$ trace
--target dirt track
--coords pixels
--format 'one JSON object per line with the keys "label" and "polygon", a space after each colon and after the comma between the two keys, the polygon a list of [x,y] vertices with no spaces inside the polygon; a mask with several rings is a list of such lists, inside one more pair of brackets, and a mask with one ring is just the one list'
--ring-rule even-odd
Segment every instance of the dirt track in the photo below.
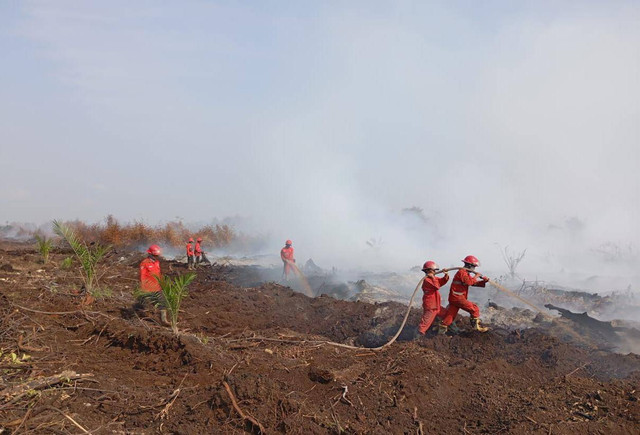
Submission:
{"label": "dirt track", "polygon": [[[179,338],[150,318],[140,318],[131,308],[137,275],[137,256],[117,262],[119,255],[112,255],[104,280],[113,294],[79,311],[83,297],[73,293],[79,287],[74,273],[56,267],[66,255],[54,254],[52,264],[43,267],[30,247],[6,244],[0,252],[0,346],[2,350],[2,390],[30,379],[53,375],[68,369],[93,375],[87,380],[64,383],[33,392],[12,404],[0,396],[0,427],[7,431],[42,433],[82,433],[82,429],[96,433],[228,433],[257,432],[257,427],[239,416],[222,381],[228,385],[240,409],[264,427],[267,432],[310,433],[526,433],[554,434],[593,433],[638,433],[640,414],[637,389],[640,378],[640,357],[581,349],[534,330],[514,331],[499,329],[483,334],[466,331],[459,336],[400,341],[385,352],[353,351],[297,342],[301,340],[327,339],[354,344],[369,343],[394,327],[400,319],[404,307],[398,303],[373,304],[341,301],[328,297],[311,299],[274,283],[245,289],[225,282],[225,268],[202,270],[192,288],[178,327],[184,332]],[[31,358],[18,365],[5,358],[20,346]],[[164,271],[183,272],[182,265],[163,264]],[[66,314],[45,314],[22,309],[17,306],[48,312],[71,312]],[[415,325],[420,314],[415,309],[408,320]]]}

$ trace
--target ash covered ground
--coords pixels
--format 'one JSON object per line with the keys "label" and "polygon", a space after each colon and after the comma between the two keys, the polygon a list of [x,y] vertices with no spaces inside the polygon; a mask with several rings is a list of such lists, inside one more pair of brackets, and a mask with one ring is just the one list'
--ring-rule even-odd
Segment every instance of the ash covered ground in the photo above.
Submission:
{"label": "ash covered ground", "polygon": [[[349,280],[333,279],[332,271],[307,270],[310,284],[318,296],[313,299],[279,283],[280,269],[220,260],[212,267],[200,269],[181,310],[179,337],[157,323],[153,312],[144,317],[132,309],[141,253],[115,252],[108,257],[103,281],[111,291],[89,302],[74,271],[58,267],[69,254],[56,250],[50,264],[43,265],[33,248],[25,243],[0,244],[0,275],[2,372],[0,426],[4,432],[63,433],[258,433],[341,433],[637,433],[640,417],[637,391],[640,378],[640,356],[625,353],[634,343],[635,326],[628,321],[605,318],[618,298],[557,291],[543,286],[512,288],[544,310],[544,314],[515,306],[494,289],[484,289],[482,313],[491,330],[484,334],[471,331],[465,316],[457,318],[463,333],[452,337],[432,336],[414,341],[412,330],[421,315],[417,304],[411,312],[407,329],[388,350],[376,353],[365,348],[384,342],[396,331],[406,310],[407,291],[421,276],[417,273],[402,275],[369,274]],[[69,379],[16,396],[17,387],[60,374],[67,369],[87,376],[74,380]],[[363,346],[362,350],[348,350],[315,343],[322,339]],[[185,265],[173,260],[161,264],[167,274],[183,273]],[[557,308],[570,310],[561,315]]]}

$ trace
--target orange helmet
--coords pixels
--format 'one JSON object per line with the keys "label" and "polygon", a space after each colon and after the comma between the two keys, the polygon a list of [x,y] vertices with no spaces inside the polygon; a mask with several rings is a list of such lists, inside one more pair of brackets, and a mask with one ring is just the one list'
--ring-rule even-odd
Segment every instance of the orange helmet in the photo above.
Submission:
{"label": "orange helmet", "polygon": [[153,244],[155,245],[152,245],[148,248],[147,253],[158,256],[161,255],[161,248],[157,245]]}
{"label": "orange helmet", "polygon": [[285,244],[288,245],[292,245],[292,241],[288,239],[289,240],[286,240]]}
{"label": "orange helmet", "polygon": [[424,271],[428,269],[436,270],[440,268],[439,267],[434,261],[428,261],[424,263],[422,270]]}
{"label": "orange helmet", "polygon": [[197,237],[197,242],[202,242],[203,239],[199,237],[198,239]]}
{"label": "orange helmet", "polygon": [[467,255],[462,261],[465,263],[470,264],[474,266],[479,266],[480,264],[479,259],[478,261],[477,257],[471,255]]}
{"label": "orange helmet", "polygon": [[188,243],[192,243],[194,241],[193,238],[189,238]]}

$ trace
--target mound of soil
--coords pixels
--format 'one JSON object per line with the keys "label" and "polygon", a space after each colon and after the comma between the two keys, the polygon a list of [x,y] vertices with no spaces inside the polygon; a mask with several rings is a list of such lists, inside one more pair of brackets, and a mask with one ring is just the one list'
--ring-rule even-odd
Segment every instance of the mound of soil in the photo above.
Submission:
{"label": "mound of soil", "polygon": [[[88,306],[75,269],[63,270],[58,266],[67,254],[55,254],[47,265],[38,262],[32,247],[8,246],[0,250],[0,259],[10,257],[16,271],[0,271],[0,339],[1,357],[0,431],[46,433],[305,433],[541,433],[637,433],[640,420],[638,397],[640,359],[636,354],[622,355],[566,344],[538,329],[514,330],[495,328],[484,334],[471,331],[466,318],[457,319],[464,332],[454,337],[433,336],[414,340],[410,326],[403,338],[385,351],[349,350],[317,342],[327,340],[360,345],[385,340],[397,330],[406,306],[393,302],[378,304],[337,300],[327,296],[311,298],[274,283],[244,288],[226,281],[233,270],[227,267],[201,269],[181,309],[178,336],[159,324],[156,311],[141,312],[132,309],[137,278],[137,261],[111,256],[102,281],[108,289]],[[20,397],[10,396],[11,387],[58,374],[66,370],[92,376],[74,380],[64,379]],[[163,263],[163,270],[173,274],[185,271],[183,264]],[[421,312],[413,309],[408,324],[416,326]],[[8,250],[22,252],[16,257]]]}

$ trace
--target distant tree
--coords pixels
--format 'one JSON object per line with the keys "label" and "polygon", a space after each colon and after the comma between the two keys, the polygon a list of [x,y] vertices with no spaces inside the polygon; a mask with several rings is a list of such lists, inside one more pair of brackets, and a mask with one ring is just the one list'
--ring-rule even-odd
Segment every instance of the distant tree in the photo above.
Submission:
{"label": "distant tree", "polygon": [[517,277],[516,269],[522,261],[526,254],[526,249],[520,252],[511,252],[508,246],[503,247],[505,248],[501,248],[501,253],[504,261],[508,268],[509,272],[509,277],[513,279]]}

